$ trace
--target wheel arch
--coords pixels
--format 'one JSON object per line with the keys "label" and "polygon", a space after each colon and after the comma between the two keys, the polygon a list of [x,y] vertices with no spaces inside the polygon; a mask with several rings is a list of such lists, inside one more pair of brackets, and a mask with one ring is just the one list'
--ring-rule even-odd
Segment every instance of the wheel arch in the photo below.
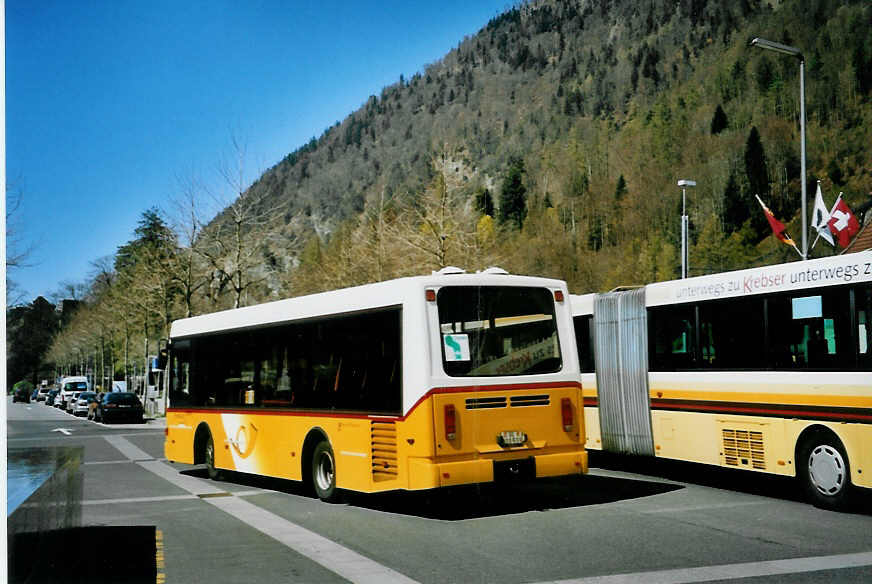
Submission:
{"label": "wheel arch", "polygon": [[844,442],[838,432],[826,425],[820,424],[811,424],[803,429],[797,437],[794,447],[794,454],[795,468],[797,473],[799,472],[800,454],[806,442],[817,437],[822,438],[826,437],[835,440],[847,456],[849,454]]}
{"label": "wheel arch", "polygon": [[312,458],[316,445],[322,441],[330,442],[327,432],[319,426],[315,426],[309,430],[304,440],[300,458],[301,474],[304,485],[312,485]]}
{"label": "wheel arch", "polygon": [[203,464],[206,462],[205,453],[206,445],[209,438],[212,435],[211,430],[206,422],[201,422],[196,429],[193,444],[193,464]]}

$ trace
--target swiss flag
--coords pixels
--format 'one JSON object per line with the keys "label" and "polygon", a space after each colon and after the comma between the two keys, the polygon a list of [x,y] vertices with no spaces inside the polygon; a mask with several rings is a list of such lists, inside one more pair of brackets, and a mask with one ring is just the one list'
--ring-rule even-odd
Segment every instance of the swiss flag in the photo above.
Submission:
{"label": "swiss flag", "polygon": [[857,234],[859,230],[859,222],[850,209],[840,196],[833,208],[828,224],[830,230],[838,240],[840,246],[844,248],[849,245],[853,236]]}

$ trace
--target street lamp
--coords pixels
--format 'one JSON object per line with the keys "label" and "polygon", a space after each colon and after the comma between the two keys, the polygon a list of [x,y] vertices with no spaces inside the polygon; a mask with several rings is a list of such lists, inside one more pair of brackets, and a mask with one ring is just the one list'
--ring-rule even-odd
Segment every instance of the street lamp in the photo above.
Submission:
{"label": "street lamp", "polygon": [[682,179],[678,181],[677,185],[682,188],[682,205],[681,228],[681,275],[682,279],[687,278],[688,264],[688,217],[686,213],[686,187],[696,187],[696,181],[686,179]]}
{"label": "street lamp", "polygon": [[804,261],[808,256],[807,225],[807,197],[806,174],[806,155],[805,132],[806,121],[805,108],[804,73],[804,56],[798,48],[771,41],[757,37],[750,41],[750,46],[755,46],[797,58],[800,64],[800,75],[801,155],[801,201],[802,211],[801,215],[802,225],[802,246],[801,255]]}

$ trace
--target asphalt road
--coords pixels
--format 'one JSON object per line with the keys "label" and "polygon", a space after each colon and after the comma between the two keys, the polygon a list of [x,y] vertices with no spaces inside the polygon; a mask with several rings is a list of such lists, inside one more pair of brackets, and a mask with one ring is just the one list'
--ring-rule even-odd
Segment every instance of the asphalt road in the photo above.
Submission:
{"label": "asphalt road", "polygon": [[90,526],[155,526],[159,533],[158,582],[196,583],[355,582],[389,583],[498,582],[502,584],[558,582],[578,584],[633,582],[872,582],[872,502],[848,514],[820,510],[797,499],[791,480],[693,465],[593,456],[591,473],[585,477],[502,487],[482,486],[423,493],[392,493],[373,496],[349,495],[345,503],[330,505],[308,496],[299,484],[234,474],[220,481],[209,481],[203,468],[169,463],[163,459],[163,423],[157,419],[142,425],[102,425],[73,417],[42,404],[14,404],[7,398],[7,436],[9,449],[55,445],[84,447],[83,524]]}

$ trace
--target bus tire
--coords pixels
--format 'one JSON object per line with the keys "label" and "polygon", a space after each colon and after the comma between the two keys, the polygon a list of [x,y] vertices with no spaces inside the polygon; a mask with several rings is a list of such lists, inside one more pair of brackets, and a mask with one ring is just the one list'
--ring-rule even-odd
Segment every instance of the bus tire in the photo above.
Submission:
{"label": "bus tire", "polygon": [[852,487],[850,480],[850,469],[848,457],[839,439],[827,432],[815,432],[802,441],[797,459],[797,474],[808,499],[817,507],[833,510],[844,509],[849,503]]}
{"label": "bus tire", "polygon": [[321,440],[315,447],[312,455],[311,464],[311,476],[312,486],[318,498],[326,502],[336,502],[338,499],[338,490],[336,487],[336,470],[335,457],[332,448],[327,440]]}
{"label": "bus tire", "polygon": [[215,465],[215,449],[213,440],[211,434],[209,434],[204,448],[204,458],[209,478],[213,480],[221,480],[223,477],[223,473]]}

